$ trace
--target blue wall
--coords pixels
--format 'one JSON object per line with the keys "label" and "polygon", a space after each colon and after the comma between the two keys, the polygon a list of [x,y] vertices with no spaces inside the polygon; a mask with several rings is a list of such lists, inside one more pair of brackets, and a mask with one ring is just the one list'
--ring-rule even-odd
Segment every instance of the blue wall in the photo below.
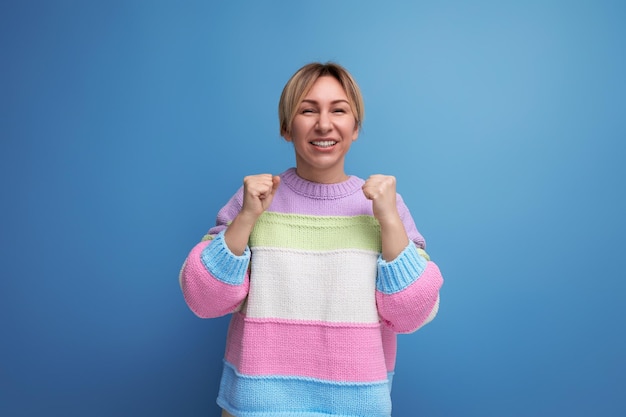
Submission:
{"label": "blue wall", "polygon": [[626,277],[624,273],[625,191],[626,2],[614,1],[569,1],[309,2],[167,2],[136,1],[3,1],[0,6],[0,176],[2,195],[0,224],[0,416],[217,416],[216,397],[227,319],[199,320],[186,308],[176,278],[186,254],[212,224],[216,213],[248,173],[281,171],[294,163],[291,148],[278,135],[276,107],[282,85],[299,66],[313,60],[335,60],[351,69],[365,94],[367,115],[363,132],[349,155],[348,171],[363,176],[378,172],[393,174],[446,279],[439,318],[418,333],[402,337],[393,394],[395,416],[626,416],[626,312]]}

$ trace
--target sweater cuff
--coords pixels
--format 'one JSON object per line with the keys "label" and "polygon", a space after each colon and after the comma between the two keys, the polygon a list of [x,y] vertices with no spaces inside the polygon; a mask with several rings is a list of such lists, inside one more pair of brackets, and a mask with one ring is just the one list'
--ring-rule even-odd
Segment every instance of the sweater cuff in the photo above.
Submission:
{"label": "sweater cuff", "polygon": [[225,283],[233,285],[240,285],[244,283],[246,273],[250,259],[250,249],[247,247],[242,255],[238,256],[231,252],[224,239],[224,230],[217,235],[207,247],[202,250],[201,255],[201,260],[206,269],[217,279]]}
{"label": "sweater cuff", "polygon": [[413,242],[409,242],[406,248],[393,260],[389,262],[385,261],[381,255],[378,260],[378,267],[377,290],[386,294],[391,294],[399,292],[405,289],[419,278],[427,266],[427,261],[424,257],[420,256],[416,246]]}

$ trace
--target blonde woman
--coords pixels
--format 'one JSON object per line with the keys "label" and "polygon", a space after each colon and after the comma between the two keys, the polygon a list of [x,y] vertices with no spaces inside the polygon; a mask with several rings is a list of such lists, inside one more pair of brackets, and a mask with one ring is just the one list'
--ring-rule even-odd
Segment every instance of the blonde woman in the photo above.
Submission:
{"label": "blonde woman", "polygon": [[216,224],[188,256],[179,276],[184,296],[191,310],[203,319],[232,314],[226,345],[223,374],[217,401],[226,416],[244,417],[261,416],[391,416],[390,388],[395,366],[397,333],[411,333],[433,319],[439,307],[439,291],[443,281],[440,271],[424,251],[425,243],[401,197],[397,194],[395,177],[375,174],[365,180],[345,173],[345,158],[359,134],[364,115],[363,101],[358,85],[348,71],[334,63],[311,63],[298,70],[285,85],[279,104],[280,134],[295,147],[295,166],[277,175],[261,174],[244,177],[242,186],[218,213]]}

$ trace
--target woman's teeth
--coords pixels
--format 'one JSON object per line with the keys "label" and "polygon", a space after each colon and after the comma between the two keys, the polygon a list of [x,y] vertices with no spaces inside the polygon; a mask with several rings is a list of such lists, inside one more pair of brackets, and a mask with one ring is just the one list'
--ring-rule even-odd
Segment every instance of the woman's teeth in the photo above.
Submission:
{"label": "woman's teeth", "polygon": [[328,140],[330,141],[316,141],[310,142],[314,145],[320,147],[328,147],[332,146],[336,144],[336,141],[332,141]]}

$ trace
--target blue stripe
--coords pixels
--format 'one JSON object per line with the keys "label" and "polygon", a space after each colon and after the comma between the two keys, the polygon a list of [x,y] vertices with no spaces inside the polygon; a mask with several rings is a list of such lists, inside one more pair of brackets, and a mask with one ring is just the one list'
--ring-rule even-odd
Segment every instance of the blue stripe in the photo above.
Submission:
{"label": "blue stripe", "polygon": [[247,246],[244,253],[240,256],[233,254],[227,246],[224,237],[223,231],[218,234],[206,248],[204,248],[201,254],[201,260],[206,269],[217,279],[225,283],[233,285],[239,285],[243,284],[250,259],[250,250]]}
{"label": "blue stripe", "polygon": [[393,294],[402,291],[418,279],[426,268],[427,264],[427,260],[420,255],[416,246],[412,241],[407,246],[394,260],[387,262],[379,256],[378,265],[377,290],[386,294]]}
{"label": "blue stripe", "polygon": [[310,417],[346,416],[391,417],[390,382],[384,381],[373,383],[341,383],[305,378],[275,376],[263,377],[252,377],[238,374],[230,363],[225,362],[217,404],[232,414],[241,417],[250,417],[262,415]]}

